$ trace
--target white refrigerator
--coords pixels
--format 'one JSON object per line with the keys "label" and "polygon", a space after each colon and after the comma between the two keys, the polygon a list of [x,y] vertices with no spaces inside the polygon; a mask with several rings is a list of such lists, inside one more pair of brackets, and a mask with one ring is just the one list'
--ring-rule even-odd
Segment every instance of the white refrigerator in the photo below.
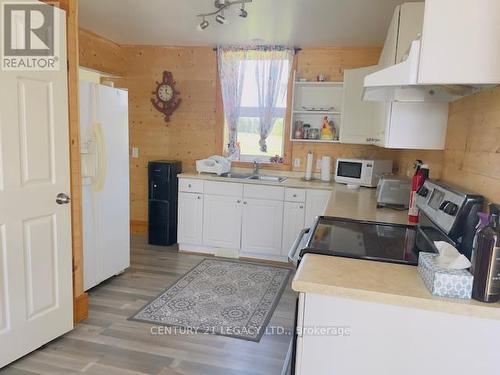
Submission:
{"label": "white refrigerator", "polygon": [[83,253],[84,257],[84,289],[88,290],[109,278],[124,271],[130,264],[129,162],[128,115],[128,91],[85,81],[80,81],[80,127],[82,174]]}

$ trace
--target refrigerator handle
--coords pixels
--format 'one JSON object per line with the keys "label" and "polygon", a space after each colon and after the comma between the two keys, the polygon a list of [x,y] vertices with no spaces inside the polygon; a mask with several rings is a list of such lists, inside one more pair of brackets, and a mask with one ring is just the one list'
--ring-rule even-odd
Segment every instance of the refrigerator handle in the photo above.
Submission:
{"label": "refrigerator handle", "polygon": [[96,177],[93,186],[93,191],[101,191],[104,186],[106,174],[106,150],[104,137],[100,123],[95,123],[93,127],[93,131],[95,140],[96,148]]}

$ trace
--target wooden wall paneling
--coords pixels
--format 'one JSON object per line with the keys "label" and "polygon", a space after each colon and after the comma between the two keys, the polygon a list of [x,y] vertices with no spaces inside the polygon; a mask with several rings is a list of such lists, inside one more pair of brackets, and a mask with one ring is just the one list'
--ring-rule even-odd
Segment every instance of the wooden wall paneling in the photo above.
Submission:
{"label": "wooden wall paneling", "polygon": [[116,75],[124,75],[126,71],[126,60],[123,54],[121,46],[113,42],[90,31],[83,29],[79,29],[79,64],[84,67],[103,72]]}
{"label": "wooden wall paneling", "polygon": [[[184,171],[193,171],[195,167],[195,160],[219,153],[216,144],[220,138],[216,122],[216,55],[210,47],[187,47],[183,48],[146,46],[123,46],[123,50],[128,63],[126,77],[129,94],[130,124],[130,146],[139,148],[139,159],[131,159],[131,216],[134,230],[141,230],[147,220],[147,162],[156,159],[177,159],[181,161]],[[151,94],[164,69],[172,72],[183,102],[173,114],[169,123],[164,122],[163,115],[154,109],[150,102]]]}
{"label": "wooden wall paneling", "polygon": [[446,148],[444,155],[443,180],[481,194],[492,202],[500,203],[500,88],[495,88],[460,100],[451,104],[448,125]]}
{"label": "wooden wall paneling", "polygon": [[[78,4],[76,0],[59,0],[57,6],[66,11],[67,23],[67,48],[68,70],[68,100],[69,130],[71,182],[71,204],[73,271],[74,322],[77,323],[87,318],[88,314],[88,300],[87,295],[84,291],[83,280],[83,258],[82,215],[81,206],[82,202],[81,187],[80,133],[79,128],[79,71],[78,20]],[[48,0],[47,3],[54,3]]]}

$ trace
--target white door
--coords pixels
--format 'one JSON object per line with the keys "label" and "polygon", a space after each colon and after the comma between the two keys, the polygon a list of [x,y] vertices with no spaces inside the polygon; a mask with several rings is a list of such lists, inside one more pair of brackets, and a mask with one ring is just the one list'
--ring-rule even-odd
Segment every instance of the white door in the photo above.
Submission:
{"label": "white door", "polygon": [[316,190],[308,189],[306,192],[306,201],[305,224],[305,228],[310,228],[313,224],[317,216],[325,215],[324,214],[329,199],[331,194],[331,190]]}
{"label": "white door", "polygon": [[278,201],[255,199],[244,199],[242,221],[242,244],[241,248],[242,252],[275,256],[281,255],[281,247],[283,223],[283,201]]}
{"label": "white door", "polygon": [[304,203],[290,202],[284,202],[283,225],[282,253],[282,255],[287,255],[289,252],[294,242],[302,229],[304,229],[305,219],[305,208]]}
{"label": "white door", "polygon": [[65,16],[64,11],[56,10],[55,16],[59,18],[61,39],[60,70],[51,72],[5,71],[0,70],[0,323],[0,368],[30,352],[73,328],[72,299],[72,269],[70,204],[56,204],[56,196],[61,193],[70,194],[70,184],[66,53]]}
{"label": "white door", "polygon": [[199,245],[202,244],[203,207],[203,195],[194,193],[186,193],[180,192],[178,195],[178,242],[186,244],[195,244]]}
{"label": "white door", "polygon": [[207,246],[212,246],[230,249],[240,249],[241,229],[242,207],[241,198],[232,196],[226,196],[208,195],[204,195],[203,222],[203,244]]}
{"label": "white door", "polygon": [[374,109],[377,103],[366,101],[362,101],[363,86],[365,76],[378,70],[379,66],[370,66],[364,68],[345,70],[344,75],[343,106],[343,110],[342,127],[339,140],[343,143],[360,144],[368,144],[372,143],[373,136],[374,118]]}

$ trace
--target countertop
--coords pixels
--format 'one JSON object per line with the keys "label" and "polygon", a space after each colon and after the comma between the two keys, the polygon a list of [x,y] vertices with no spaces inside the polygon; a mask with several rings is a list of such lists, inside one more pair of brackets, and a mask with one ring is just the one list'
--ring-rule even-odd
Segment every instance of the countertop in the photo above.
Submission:
{"label": "countertop", "polygon": [[354,219],[358,220],[375,221],[386,223],[405,224],[409,224],[408,219],[407,210],[402,211],[388,208],[376,208],[376,188],[366,188],[362,187],[356,190],[350,189],[345,184],[333,184],[331,195],[324,213],[327,216],[331,216]]}
{"label": "countertop", "polygon": [[[434,296],[429,292],[418,274],[417,267],[413,266],[313,254],[306,254],[302,260],[293,280],[292,287],[297,292],[321,294],[401,306],[455,314],[500,320],[500,303],[487,304],[472,300],[447,299]],[[182,173],[179,178],[188,178],[239,183],[269,185],[297,188],[330,190],[331,194],[324,215],[362,220],[402,224],[407,224],[407,212],[393,210],[386,208],[376,208],[376,189],[364,188],[353,190],[342,184],[321,182],[317,180],[305,181],[296,177],[289,177],[284,182],[260,181],[229,178],[206,174]],[[269,173],[275,175],[284,175],[279,173]]]}
{"label": "countertop", "polygon": [[[178,175],[179,178],[187,178],[238,183],[267,185],[280,186],[291,188],[318,189],[331,191],[331,195],[323,215],[362,220],[401,224],[408,224],[407,219],[407,211],[399,211],[387,208],[376,208],[376,189],[362,187],[356,190],[347,188],[347,185],[330,182],[326,183],[319,180],[304,181],[300,178],[294,177],[289,177],[283,182],[262,181],[239,179],[224,177],[209,174],[183,173]],[[277,173],[271,173],[274,175],[284,175]]]}
{"label": "countertop", "polygon": [[287,177],[283,182],[266,181],[243,179],[234,178],[218,176],[213,174],[182,173],[177,176],[183,178],[198,179],[212,181],[220,181],[236,183],[255,184],[262,185],[281,186],[291,188],[305,188],[327,190],[331,190],[335,184],[332,182],[324,182],[317,180],[306,181],[300,178],[287,176],[282,173],[262,173],[262,175],[273,175]]}
{"label": "countertop", "polygon": [[449,299],[433,296],[428,290],[421,279],[415,266],[386,263],[366,260],[310,254],[306,254],[303,258],[292,282],[292,289],[298,292],[311,293],[356,299],[370,302],[388,304],[454,314],[500,320],[500,303],[487,304],[472,300]]}

